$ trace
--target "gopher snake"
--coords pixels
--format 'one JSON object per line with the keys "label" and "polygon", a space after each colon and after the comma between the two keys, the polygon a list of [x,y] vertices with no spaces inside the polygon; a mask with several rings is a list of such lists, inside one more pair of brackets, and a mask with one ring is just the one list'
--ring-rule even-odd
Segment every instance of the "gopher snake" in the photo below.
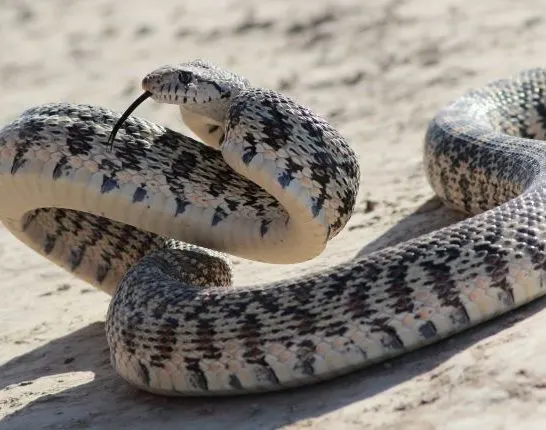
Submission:
{"label": "gopher snake", "polygon": [[[424,161],[430,184],[445,203],[475,216],[452,226],[309,275],[267,285],[231,288],[231,266],[220,251],[260,261],[283,263],[302,261],[318,255],[351,217],[360,178],[356,156],[338,132],[312,112],[277,92],[255,88],[245,79],[201,60],[153,71],[143,81],[144,97],[179,105],[184,121],[206,145],[136,117],[122,118],[106,109],[84,105],[50,104],[30,109],[0,131],[0,193],[2,222],[15,236],[59,265],[113,295],[105,326],[113,365],[123,378],[146,391],[171,395],[232,394],[280,389],[327,379],[400,354],[449,336],[542,295],[546,260],[546,198],[543,175],[546,150],[541,142],[546,130],[546,70],[529,70],[510,80],[497,81],[448,105],[431,121],[426,137]],[[115,141],[107,141],[115,123],[119,133]]]}

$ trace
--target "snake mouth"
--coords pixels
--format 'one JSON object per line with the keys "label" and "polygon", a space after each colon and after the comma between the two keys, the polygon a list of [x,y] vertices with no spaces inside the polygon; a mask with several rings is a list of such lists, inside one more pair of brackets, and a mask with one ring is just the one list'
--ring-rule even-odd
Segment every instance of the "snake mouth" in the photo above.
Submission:
{"label": "snake mouth", "polygon": [[146,91],[136,99],[123,113],[113,127],[108,140],[108,144],[111,150],[113,149],[114,141],[117,133],[123,124],[136,108],[152,95],[151,91]]}

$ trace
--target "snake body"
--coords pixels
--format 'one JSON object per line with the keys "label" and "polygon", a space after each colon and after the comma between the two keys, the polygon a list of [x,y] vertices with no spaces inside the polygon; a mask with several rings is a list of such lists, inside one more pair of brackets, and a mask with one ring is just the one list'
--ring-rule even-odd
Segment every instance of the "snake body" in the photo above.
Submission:
{"label": "snake body", "polygon": [[231,288],[231,266],[223,252],[261,261],[280,263],[303,261],[318,255],[347,222],[355,204],[359,182],[358,158],[340,134],[323,119],[291,99],[274,91],[252,87],[246,79],[201,60],[155,70],[144,79],[143,87],[154,100],[180,105],[183,119],[205,144],[131,115],[124,121],[111,149],[106,141],[120,115],[103,108],[82,105],[50,104],[29,109],[0,132],[0,220],[15,236],[59,265],[113,295],[106,321],[106,332],[113,366],[124,379],[143,390],[166,395],[234,394],[282,389],[328,379],[430,344],[544,295],[546,267],[545,148],[546,116],[546,70],[534,69],[470,92],[445,107],[431,120],[425,139],[424,164],[431,187],[446,204],[473,215],[462,222],[312,274],[269,284]]}

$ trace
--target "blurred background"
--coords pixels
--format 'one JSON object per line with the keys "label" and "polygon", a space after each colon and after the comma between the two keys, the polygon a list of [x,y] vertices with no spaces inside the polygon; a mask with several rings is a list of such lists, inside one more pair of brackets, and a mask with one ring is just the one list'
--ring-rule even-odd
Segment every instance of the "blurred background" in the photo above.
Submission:
{"label": "blurred background", "polygon": [[[260,2],[240,0],[161,1],[67,0],[0,0],[0,125],[16,118],[26,107],[60,101],[98,105],[122,112],[141,92],[140,82],[146,73],[162,65],[198,58],[208,59],[249,78],[255,85],[281,90],[329,119],[351,142],[360,156],[362,181],[357,210],[345,230],[333,240],[324,255],[311,262],[294,266],[271,266],[236,260],[237,283],[277,279],[351,258],[361,247],[417,211],[429,225],[434,222],[437,206],[427,206],[432,193],[422,172],[422,142],[428,121],[445,104],[471,88],[515,73],[522,68],[545,66],[546,34],[544,0],[505,1],[353,0],[295,2],[287,0]],[[397,362],[395,368],[377,367],[337,382],[285,394],[217,402],[167,401],[132,391],[110,370],[102,326],[109,299],[56,268],[15,241],[6,231],[0,229],[0,420],[0,429],[57,428],[146,428],[164,422],[164,428],[276,428],[291,425],[297,428],[325,428],[339,424],[344,428],[420,429],[501,428],[507,423],[525,423],[527,430],[544,415],[539,387],[529,388],[543,349],[546,338],[527,339],[521,350],[501,340],[482,356],[475,351],[458,353],[483,337],[466,338]],[[185,132],[175,107],[146,102],[134,114]],[[502,371],[507,384],[523,387],[515,375],[517,363],[527,366],[527,397],[512,394],[493,373]],[[511,337],[522,339],[538,322],[537,315]],[[474,382],[461,377],[469,367],[477,376]],[[513,363],[500,358],[519,352]],[[456,354],[458,358],[448,366],[444,362]],[[438,366],[442,379],[432,378]],[[477,395],[476,386],[486,387]]]}

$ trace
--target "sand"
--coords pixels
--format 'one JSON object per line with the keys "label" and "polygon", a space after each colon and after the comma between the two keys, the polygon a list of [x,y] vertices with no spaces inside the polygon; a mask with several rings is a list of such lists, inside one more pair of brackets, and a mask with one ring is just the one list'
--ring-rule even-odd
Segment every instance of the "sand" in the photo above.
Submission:
{"label": "sand", "polygon": [[[360,157],[362,176],[357,210],[344,232],[332,241],[322,256],[305,264],[276,266],[236,260],[237,284],[278,279],[350,258],[370,243],[366,251],[398,241],[458,219],[435,199],[425,179],[422,162],[422,143],[427,123],[440,107],[466,90],[529,67],[542,66],[546,40],[541,1],[402,0],[293,2],[289,1],[148,1],[54,0],[40,2],[0,0],[0,125],[17,117],[26,107],[56,101],[97,104],[121,111],[140,93],[139,82],[145,73],[161,65],[196,58],[208,58],[248,77],[254,84],[281,90],[329,118],[350,140]],[[109,297],[59,269],[18,242],[6,230],[0,229],[0,427],[6,429],[296,429],[533,429],[546,428],[546,342],[544,300],[428,348],[332,381],[286,392],[230,398],[165,398],[142,393],[122,381],[110,367],[103,325]],[[175,108],[150,102],[140,107],[137,114],[184,131]]]}

